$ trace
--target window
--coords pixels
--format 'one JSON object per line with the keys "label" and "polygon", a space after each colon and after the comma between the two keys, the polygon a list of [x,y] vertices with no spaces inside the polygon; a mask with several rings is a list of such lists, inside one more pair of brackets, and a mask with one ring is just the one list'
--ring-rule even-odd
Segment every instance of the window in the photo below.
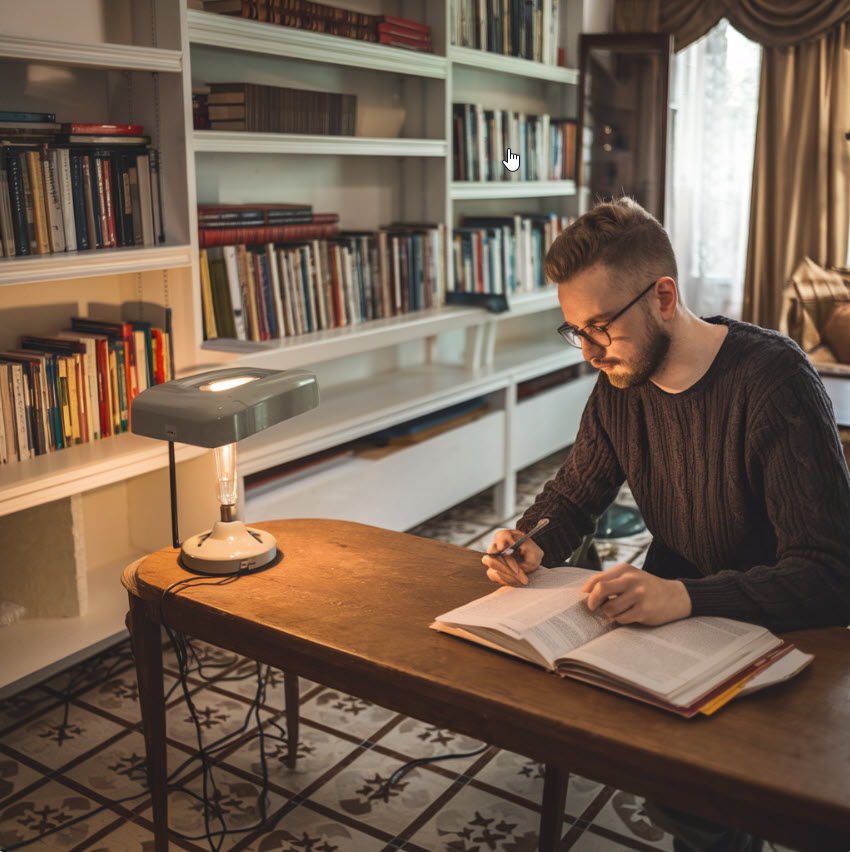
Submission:
{"label": "window", "polygon": [[672,62],[670,151],[665,222],[679,263],[680,285],[686,306],[698,316],[724,315],[740,319],[746,259],[753,155],[758,99],[761,47],[736,31],[723,19],[707,35],[675,55]]}

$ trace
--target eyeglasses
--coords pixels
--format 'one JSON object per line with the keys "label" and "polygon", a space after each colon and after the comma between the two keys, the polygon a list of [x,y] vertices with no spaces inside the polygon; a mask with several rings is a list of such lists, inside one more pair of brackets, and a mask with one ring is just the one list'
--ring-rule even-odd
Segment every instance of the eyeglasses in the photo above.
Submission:
{"label": "eyeglasses", "polygon": [[654,287],[658,279],[651,283],[638,295],[608,321],[601,325],[589,324],[581,330],[566,322],[557,328],[557,332],[569,343],[574,347],[581,348],[583,338],[593,345],[605,348],[611,345],[611,338],[608,330],[611,324],[635,304]]}

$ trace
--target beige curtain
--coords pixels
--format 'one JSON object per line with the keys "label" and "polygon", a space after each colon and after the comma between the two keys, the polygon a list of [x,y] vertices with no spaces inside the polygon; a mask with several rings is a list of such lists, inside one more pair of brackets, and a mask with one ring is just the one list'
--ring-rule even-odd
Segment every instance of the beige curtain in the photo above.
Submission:
{"label": "beige curtain", "polygon": [[658,31],[672,33],[676,51],[701,37],[723,17],[747,37],[763,45],[763,53],[753,175],[748,252],[742,319],[764,326],[778,328],[783,290],[799,260],[809,256],[824,266],[838,266],[846,263],[850,196],[850,141],[844,138],[850,127],[850,0],[618,0],[614,1],[614,26],[617,31]]}
{"label": "beige curtain", "polygon": [[755,148],[743,320],[778,329],[784,287],[802,257],[810,257],[822,266],[843,266],[846,261],[850,196],[850,144],[844,134],[850,130],[850,22],[837,25],[826,37],[789,48],[764,48],[763,53]]}

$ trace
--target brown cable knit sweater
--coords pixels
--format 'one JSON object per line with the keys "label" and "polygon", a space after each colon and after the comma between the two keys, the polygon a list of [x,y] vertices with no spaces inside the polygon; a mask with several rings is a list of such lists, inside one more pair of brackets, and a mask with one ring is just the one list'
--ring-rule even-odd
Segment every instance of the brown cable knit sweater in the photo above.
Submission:
{"label": "brown cable knit sweater", "polygon": [[730,329],[707,373],[681,394],[668,394],[650,382],[627,389],[615,389],[601,372],[582,416],[579,434],[566,461],[516,526],[526,532],[543,516],[558,523],[536,539],[544,551],[543,565],[558,565],[573,551],[627,479],[653,540],[643,569],[663,577],[682,579],[690,595],[693,615],[718,615],[762,624],[774,630],[850,624],[850,484],[831,405],[816,371],[796,344],[777,332],[716,316],[706,321],[726,324]]}

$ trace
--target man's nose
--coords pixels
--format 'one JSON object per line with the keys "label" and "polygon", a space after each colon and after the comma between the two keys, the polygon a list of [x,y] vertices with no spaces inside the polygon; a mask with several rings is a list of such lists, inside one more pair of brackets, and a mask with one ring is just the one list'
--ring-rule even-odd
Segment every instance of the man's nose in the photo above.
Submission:
{"label": "man's nose", "polygon": [[582,354],[585,361],[590,361],[594,358],[599,357],[605,350],[606,348],[582,336]]}

